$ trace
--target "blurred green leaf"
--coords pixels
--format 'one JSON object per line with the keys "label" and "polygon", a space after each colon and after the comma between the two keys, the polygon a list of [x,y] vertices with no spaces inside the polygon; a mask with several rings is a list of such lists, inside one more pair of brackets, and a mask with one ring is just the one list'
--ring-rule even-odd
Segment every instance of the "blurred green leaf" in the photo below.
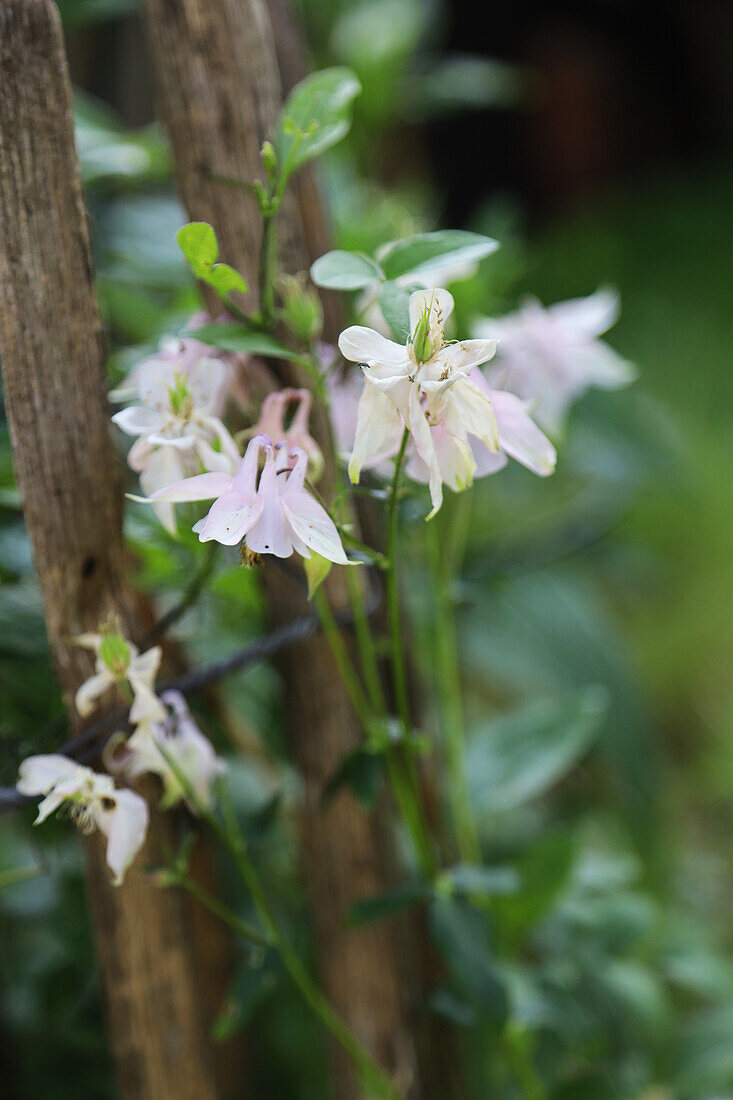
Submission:
{"label": "blurred green leaf", "polygon": [[265,333],[253,331],[235,322],[225,322],[207,324],[184,333],[220,349],[287,360],[296,362],[302,357],[278,340]]}
{"label": "blurred green leaf", "polygon": [[430,903],[428,912],[431,937],[442,955],[446,965],[459,987],[486,1020],[500,1027],[506,1020],[508,1012],[507,994],[490,946],[490,927],[486,916],[451,898],[439,898]]}
{"label": "blurred green leaf", "polygon": [[383,772],[383,762],[381,753],[372,752],[359,748],[346,755],[324,787],[321,800],[326,804],[345,784],[349,787],[365,809],[372,809],[381,788]]}
{"label": "blurred green leaf", "polygon": [[314,551],[311,551],[311,556],[304,559],[304,567],[308,585],[308,599],[311,600],[331,570],[333,563],[328,559],[318,554]]}
{"label": "blurred green leaf", "polygon": [[520,875],[514,867],[504,866],[489,867],[464,865],[458,865],[443,872],[441,877],[453,892],[459,895],[484,897],[489,898],[497,895],[514,894],[521,888],[522,882]]}
{"label": "blurred green leaf", "polygon": [[364,253],[335,250],[323,255],[314,262],[310,270],[311,278],[316,285],[328,289],[347,291],[362,289],[379,281],[384,277],[379,265]]}
{"label": "blurred green leaf", "polygon": [[383,284],[379,293],[379,304],[385,319],[395,339],[401,343],[406,343],[410,334],[409,307],[410,291],[395,282],[389,281]]}
{"label": "blurred green leaf", "polygon": [[498,247],[498,242],[491,238],[463,230],[441,230],[391,242],[380,249],[377,256],[387,279],[391,280],[407,276],[426,276],[440,273],[441,269],[478,261],[494,252]]}
{"label": "blurred green leaf", "polygon": [[602,688],[590,687],[576,694],[560,698],[533,701],[512,714],[500,716],[473,730],[468,748],[468,772],[471,795],[479,813],[483,815],[512,809],[542,794],[571,769],[588,749],[599,732],[607,707],[607,694]]}
{"label": "blurred green leaf", "polygon": [[247,1025],[251,1020],[254,1014],[273,993],[277,987],[282,977],[282,965],[275,949],[268,948],[262,951],[251,952],[252,963],[244,967],[235,978],[230,996],[224,1005],[212,1028],[212,1036],[218,1042],[225,1042]]}
{"label": "blurred green leaf", "polygon": [[348,133],[351,125],[352,102],[362,89],[354,72],[347,68],[335,67],[313,73],[297,84],[288,97],[282,109],[279,128],[275,144],[280,166],[289,175],[308,161],[320,155],[337,143]]}

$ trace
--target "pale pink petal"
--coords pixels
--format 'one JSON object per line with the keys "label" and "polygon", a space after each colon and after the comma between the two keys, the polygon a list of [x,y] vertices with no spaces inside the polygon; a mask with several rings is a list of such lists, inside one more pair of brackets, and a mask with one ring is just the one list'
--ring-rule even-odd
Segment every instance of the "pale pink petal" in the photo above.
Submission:
{"label": "pale pink petal", "polygon": [[390,397],[366,379],[358,405],[356,430],[353,447],[348,469],[349,477],[352,483],[358,483],[362,468],[382,458],[399,444],[400,436],[404,425],[401,417]]}
{"label": "pale pink petal", "polygon": [[268,553],[281,558],[289,557],[293,551],[292,541],[289,535],[287,521],[282,507],[275,455],[271,447],[268,452],[259,483],[258,498],[262,506],[259,517],[247,534],[247,547],[256,553]]}
{"label": "pale pink petal", "polygon": [[286,489],[282,494],[281,501],[286,518],[295,535],[309,548],[332,562],[344,564],[348,561],[335,525],[321,505],[305,491],[291,490]]}
{"label": "pale pink petal", "polygon": [[590,296],[558,302],[547,307],[547,313],[556,321],[583,339],[592,339],[602,334],[617,322],[620,312],[620,299],[618,293],[602,287]]}
{"label": "pale pink petal", "polygon": [[513,458],[540,476],[548,476],[554,472],[556,461],[556,452],[554,446],[535,424],[527,412],[524,403],[513,394],[501,391],[492,391],[491,400],[496,417],[500,448]]}
{"label": "pale pink petal", "polygon": [[[174,448],[165,447],[157,450],[152,453],[140,475],[140,484],[145,494],[149,497],[154,493],[180,481],[185,473],[182,457]],[[153,511],[165,529],[172,533],[176,531],[175,511],[174,504],[167,502],[153,503]]]}
{"label": "pale pink petal", "polygon": [[231,489],[234,481],[231,475],[221,472],[209,472],[179,481],[150,495],[150,502],[162,501],[179,502],[187,502],[200,501],[220,497]]}
{"label": "pale pink petal", "polygon": [[[262,498],[252,495],[247,497],[234,489],[219,497],[212,506],[206,517],[194,525],[193,529],[199,536],[201,542],[216,541],[224,545],[236,545],[242,540],[261,515],[263,507]],[[225,475],[210,474],[202,477],[217,477]]]}

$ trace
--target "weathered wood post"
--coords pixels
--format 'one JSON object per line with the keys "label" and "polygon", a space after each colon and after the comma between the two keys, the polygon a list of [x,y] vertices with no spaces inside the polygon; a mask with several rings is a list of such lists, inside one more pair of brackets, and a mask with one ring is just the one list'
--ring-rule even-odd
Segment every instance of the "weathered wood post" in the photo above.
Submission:
{"label": "weathered wood post", "polygon": [[[90,657],[70,642],[71,637],[116,614],[135,636],[133,601],[126,585],[120,498],[104,383],[104,347],[94,288],[91,252],[74,145],[70,90],[58,13],[51,0],[4,0],[0,8],[0,353],[15,466],[44,600],[50,648],[67,703],[90,670]],[[216,1100],[210,1056],[204,1037],[184,899],[175,891],[157,889],[141,870],[133,869],[122,888],[111,888],[101,846],[93,840],[86,846],[92,914],[120,1094],[124,1100]],[[142,853],[138,866],[157,860],[153,850]]]}
{"label": "weathered wood post", "polygon": [[[283,664],[293,749],[305,781],[303,833],[321,980],[335,1005],[379,1059],[416,1096],[424,1095],[418,1082],[418,1061],[396,941],[390,924],[377,924],[356,931],[347,929],[343,920],[357,898],[382,891],[386,886],[389,845],[380,819],[366,815],[347,791],[341,791],[324,809],[321,798],[324,786],[345,754],[362,738],[324,639],[318,636],[293,650]],[[190,218],[214,224],[225,259],[241,270],[251,287],[256,285],[261,220],[254,199],[211,179],[216,174],[250,181],[262,175],[259,154],[263,139],[273,136],[282,95],[272,27],[263,0],[144,0],[143,8],[157,79],[161,111],[171,139],[180,191]],[[307,268],[312,255],[296,195],[283,205],[280,221],[280,251],[285,268],[293,272]],[[273,618],[292,617],[294,593],[273,577],[266,584]],[[361,1094],[346,1059],[334,1048],[338,1100],[353,1100]],[[327,583],[327,594],[335,607],[345,604],[343,581],[336,569]],[[334,460],[321,430],[319,441],[326,455],[325,492],[328,496],[336,478]]]}

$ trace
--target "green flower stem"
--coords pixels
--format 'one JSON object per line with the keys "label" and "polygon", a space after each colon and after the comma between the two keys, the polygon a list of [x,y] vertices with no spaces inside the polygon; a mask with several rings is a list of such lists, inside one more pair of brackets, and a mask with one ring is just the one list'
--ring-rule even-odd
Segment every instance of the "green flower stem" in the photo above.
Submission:
{"label": "green flower stem", "polygon": [[[224,817],[223,823],[200,798],[177,763],[158,742],[158,748],[184,790],[187,797],[198,813],[233,857],[237,870],[248,889],[264,931],[263,941],[277,950],[290,977],[316,1016],[352,1059],[359,1070],[365,1083],[380,1100],[402,1100],[401,1095],[374,1059],[336,1012],[310,976],[280,927],[271,907],[238,825],[227,787],[222,781],[218,786]],[[218,915],[242,934],[242,923],[235,916],[235,925],[231,925],[227,908],[217,904]],[[208,904],[210,896],[196,886],[199,899]]]}
{"label": "green flower stem", "polygon": [[328,600],[320,588],[314,595],[313,602],[339,673],[349,696],[353,708],[367,736],[372,731],[374,716],[370,704],[359,679]]}
{"label": "green flower stem", "polygon": [[386,703],[379,670],[377,655],[371,628],[365,606],[362,579],[355,568],[347,568],[346,575],[361,665],[371,708],[374,712],[384,715],[386,711]]}
{"label": "green flower stem", "polygon": [[435,520],[426,529],[427,546],[432,578],[432,592],[435,609],[434,649],[449,804],[459,855],[463,863],[480,864],[480,848],[477,829],[467,783],[465,752],[465,729],[454,608],[450,585],[452,572],[448,570],[442,553],[442,532]]}
{"label": "green flower stem", "polygon": [[[385,572],[385,581],[390,633],[391,658],[396,706],[406,740],[412,735],[412,724],[406,671],[404,661],[396,564],[398,525],[398,513],[397,506],[400,478],[409,432],[405,427],[396,461],[387,511],[387,538]],[[423,873],[430,882],[435,876],[438,869],[434,849],[422,811],[419,782],[414,760],[409,747],[393,748],[388,754],[388,770],[397,802],[410,829]]]}
{"label": "green flower stem", "polygon": [[262,315],[263,326],[268,327],[272,322],[275,306],[275,284],[277,261],[277,207],[263,212],[263,228],[260,252],[259,279],[260,303]]}

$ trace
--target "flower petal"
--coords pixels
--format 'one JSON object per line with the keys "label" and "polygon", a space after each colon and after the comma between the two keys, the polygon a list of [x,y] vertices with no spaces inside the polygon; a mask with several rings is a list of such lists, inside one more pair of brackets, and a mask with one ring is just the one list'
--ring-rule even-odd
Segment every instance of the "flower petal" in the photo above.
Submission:
{"label": "flower petal", "polygon": [[535,424],[529,415],[523,402],[513,394],[503,391],[491,391],[491,402],[496,416],[500,449],[540,476],[548,476],[554,472],[557,457],[555,449],[550,441]]}
{"label": "flower petal", "polygon": [[[233,489],[218,498],[205,517],[192,528],[199,536],[201,542],[214,540],[224,545],[237,545],[257,521],[263,510],[263,500],[258,496],[246,496]],[[207,474],[200,477],[225,477],[219,474]]]}
{"label": "flower petal", "polygon": [[417,452],[427,468],[430,495],[433,507],[427,518],[431,518],[441,507],[443,497],[441,475],[431,430],[420,402],[417,389],[412,386],[409,399],[409,426]]}
{"label": "flower petal", "polygon": [[132,405],[112,415],[113,422],[125,433],[131,435],[147,435],[161,429],[164,421],[160,413],[153,409]]}
{"label": "flower petal", "polygon": [[390,340],[374,330],[363,326],[352,326],[341,333],[338,343],[339,349],[345,359],[359,363],[365,363],[380,375],[390,376],[396,374],[406,375],[410,367],[410,360],[405,347]]}
{"label": "flower petal", "polygon": [[80,769],[79,764],[65,756],[58,754],[39,754],[27,758],[21,763],[16,788],[21,794],[30,796],[44,794],[60,781],[76,775]]}
{"label": "flower petal", "polygon": [[76,709],[81,717],[87,717],[94,708],[95,701],[113,685],[114,681],[110,672],[105,670],[94,675],[85,681],[76,692],[75,699]]}
{"label": "flower petal", "polygon": [[122,883],[127,870],[144,844],[147,831],[149,816],[148,806],[144,798],[131,790],[122,789],[116,791],[114,795],[115,807],[110,810],[99,810],[96,815],[98,827],[108,838],[106,857],[107,863],[114,875],[113,884],[118,885]]}
{"label": "flower petal", "polygon": [[399,440],[403,425],[402,419],[390,397],[366,379],[358,405],[356,430],[353,449],[348,468],[349,477],[352,483],[358,483],[361,469],[365,466],[384,457],[395,445],[399,445]]}
{"label": "flower petal", "polygon": [[607,288],[600,288],[589,296],[559,302],[547,307],[547,313],[556,321],[564,327],[573,330],[577,337],[585,339],[593,339],[605,332],[617,322],[620,311],[620,299],[617,293]]}
{"label": "flower petal", "polygon": [[290,491],[286,489],[281,498],[283,510],[290,526],[297,537],[308,547],[323,557],[335,563],[346,564],[348,560],[344,551],[339,534],[333,522],[324,509],[308,492],[296,490]]}
{"label": "flower petal", "polygon": [[231,475],[221,472],[209,472],[178,481],[163,489],[155,491],[149,498],[148,503],[159,501],[181,502],[199,501],[221,497],[231,489],[234,480]]}
{"label": "flower petal", "polygon": [[496,450],[498,446],[498,432],[494,412],[489,398],[478,385],[468,378],[462,376],[456,379],[455,384],[429,400],[429,409],[435,420],[446,428],[452,434],[464,439],[469,433],[482,441],[491,450]]}
{"label": "flower petal", "polygon": [[450,372],[459,372],[464,374],[494,357],[498,341],[494,339],[470,339],[454,343],[447,344],[430,360],[430,368],[437,361]]}
{"label": "flower petal", "polygon": [[411,334],[426,310],[430,308],[430,327],[437,325],[442,329],[447,319],[453,311],[454,305],[454,300],[450,292],[439,287],[415,291],[409,298],[409,321]]}

